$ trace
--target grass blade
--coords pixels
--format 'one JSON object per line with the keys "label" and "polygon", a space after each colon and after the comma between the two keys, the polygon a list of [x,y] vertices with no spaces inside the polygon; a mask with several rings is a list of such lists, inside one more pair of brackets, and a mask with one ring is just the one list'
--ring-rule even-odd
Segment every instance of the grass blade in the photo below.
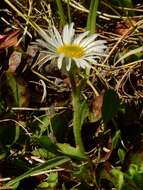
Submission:
{"label": "grass blade", "polygon": [[65,25],[66,23],[66,19],[62,5],[62,4],[61,0],[56,0],[56,2],[58,9],[59,14],[62,24]]}
{"label": "grass blade", "polygon": [[96,22],[97,12],[99,1],[100,0],[91,0],[90,5],[90,6],[87,22],[87,31],[88,29],[91,33],[95,33],[96,31]]}
{"label": "grass blade", "polygon": [[63,156],[59,156],[55,158],[53,158],[51,159],[46,162],[35,167],[30,169],[30,170],[19,176],[12,180],[6,184],[6,188],[7,186],[8,188],[21,180],[25,178],[30,177],[37,174],[48,170],[49,169],[56,167],[65,163],[66,161],[67,163],[70,159],[67,157]]}

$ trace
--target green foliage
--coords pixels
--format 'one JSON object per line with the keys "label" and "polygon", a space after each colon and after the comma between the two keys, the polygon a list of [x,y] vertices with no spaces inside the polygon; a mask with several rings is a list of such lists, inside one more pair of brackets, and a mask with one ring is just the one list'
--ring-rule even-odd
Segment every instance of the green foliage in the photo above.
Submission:
{"label": "green foliage", "polygon": [[48,131],[48,128],[50,124],[50,117],[47,115],[41,115],[43,116],[36,117],[31,124],[31,127],[34,135],[38,137],[40,137],[45,133],[43,132]]}
{"label": "green foliage", "polygon": [[66,23],[66,17],[64,13],[64,10],[62,5],[62,1],[60,0],[56,0],[57,8],[58,6],[58,11],[62,24],[65,25]]}
{"label": "green foliage", "polygon": [[112,144],[113,148],[117,148],[116,147],[118,144],[121,137],[120,134],[121,136],[120,132],[121,134],[120,130],[117,130],[115,134],[112,139]]}
{"label": "green foliage", "polygon": [[54,154],[58,154],[58,146],[47,136],[43,136],[39,138],[39,142],[41,145],[43,147],[48,151]]}
{"label": "green foliage", "polygon": [[[27,105],[27,101],[28,101],[27,97],[28,93],[27,95],[27,90],[26,86],[22,80],[22,79],[19,78],[19,79],[13,74],[15,73],[7,72],[6,75],[6,80],[4,85],[8,88],[4,90],[8,90],[4,92],[7,94],[9,93],[9,97],[7,97],[7,102],[9,102],[9,105],[7,106],[17,106],[21,107],[22,106]],[[8,101],[11,100],[10,102]]]}
{"label": "green foliage", "polygon": [[25,178],[35,175],[37,175],[39,173],[43,173],[47,171],[52,168],[56,167],[65,163],[69,161],[70,161],[70,159],[64,156],[60,156],[49,160],[44,163],[37,166],[33,168],[32,168],[20,176],[17,177],[6,184],[6,187],[10,187],[14,184]]}
{"label": "green foliage", "polygon": [[53,188],[57,185],[58,181],[58,173],[56,172],[54,173],[50,173],[47,180],[46,180],[38,185],[37,190],[46,190],[47,188],[51,189],[49,188]]}
{"label": "green foliage", "polygon": [[122,190],[122,188],[125,182],[124,180],[124,176],[123,172],[122,172],[118,169],[114,168],[111,172],[112,177],[113,175],[112,181],[113,179],[113,183],[118,190]]}
{"label": "green foliage", "polygon": [[90,3],[90,7],[88,15],[87,24],[87,28],[91,33],[95,33],[96,31],[96,26],[95,22],[96,24],[96,19],[97,15],[98,5],[99,1],[97,0],[91,0]]}
{"label": "green foliage", "polygon": [[120,161],[123,162],[125,158],[125,155],[126,153],[123,149],[119,148],[118,151],[118,156]]}
{"label": "green foliage", "polygon": [[116,115],[118,112],[120,108],[120,101],[118,95],[114,90],[110,89],[106,91],[104,97],[102,109],[102,114],[103,120],[106,124],[107,123],[113,119]]}
{"label": "green foliage", "polygon": [[38,148],[36,149],[32,151],[31,150],[32,155],[36,156],[37,157],[41,157],[39,158],[46,159],[52,157],[54,157],[54,155],[50,154],[48,150],[43,148]]}
{"label": "green foliage", "polygon": [[61,111],[63,112],[59,112],[59,113],[54,115],[51,120],[51,128],[53,129],[51,129],[53,132],[55,136],[59,143],[60,142],[65,142],[66,134],[67,132],[68,134],[68,126],[69,122],[72,117],[72,115],[71,111]]}
{"label": "green foliage", "polygon": [[111,173],[112,177],[112,181],[116,188],[120,190],[124,190],[129,189],[133,190],[135,189],[139,190],[142,189],[142,185],[143,185],[142,181],[143,177],[143,172],[138,165],[134,164],[131,164],[129,168],[128,172],[125,173],[121,171],[122,170],[116,168],[112,169]]}
{"label": "green foliage", "polygon": [[78,147],[76,148],[73,147],[68,144],[64,143],[63,144],[61,143],[57,143],[57,145],[60,151],[64,154],[69,156],[80,160],[84,160],[86,158],[85,155],[83,155],[80,151]]}

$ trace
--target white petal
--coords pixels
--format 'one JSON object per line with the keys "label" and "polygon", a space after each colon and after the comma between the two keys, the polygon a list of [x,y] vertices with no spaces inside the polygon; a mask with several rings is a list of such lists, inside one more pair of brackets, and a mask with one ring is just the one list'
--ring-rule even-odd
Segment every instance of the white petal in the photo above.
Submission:
{"label": "white petal", "polygon": [[84,62],[83,61],[82,59],[80,63],[81,67],[81,68],[85,69],[85,67],[86,67]]}
{"label": "white petal", "polygon": [[100,52],[100,53],[103,52],[104,52],[105,47],[103,46],[99,46],[95,47],[92,47],[86,50],[86,53],[93,52],[97,53]]}
{"label": "white petal", "polygon": [[47,43],[45,41],[38,39],[35,41],[37,42],[39,46],[46,48],[47,48]]}
{"label": "white petal", "polygon": [[103,44],[101,43],[102,44],[98,44],[95,42],[97,41],[93,42],[89,44],[85,47],[84,48],[85,50],[90,48],[95,47],[95,48],[101,46],[105,48],[107,48],[106,44],[105,46],[103,42]]}
{"label": "white petal", "polygon": [[96,59],[96,55],[88,54],[87,54],[82,58],[89,58]]}
{"label": "white petal", "polygon": [[57,57],[54,55],[49,55],[51,56],[47,55],[45,56],[41,59],[39,61],[36,65],[38,65],[39,64],[38,70],[39,69],[44,65],[44,64],[53,59]]}
{"label": "white petal", "polygon": [[[40,41],[43,45],[45,41],[45,48],[47,43],[47,49],[53,48],[57,47],[57,43],[56,45],[53,40],[52,40],[50,37],[48,41],[38,40],[37,40],[39,43],[40,46]],[[41,42],[42,41],[44,42]],[[44,45],[43,46],[44,48]]]}
{"label": "white petal", "polygon": [[101,45],[103,45],[107,43],[106,40],[97,40],[95,41],[94,41],[87,46],[85,47],[87,47],[92,44],[96,46]]}
{"label": "white petal", "polygon": [[57,61],[58,63],[58,68],[61,69],[62,65],[62,63],[64,55],[62,55],[64,54],[60,55]]}
{"label": "white petal", "polygon": [[68,28],[68,24],[67,23],[64,27],[63,32],[63,41],[64,43],[68,43],[68,30],[69,32]]}
{"label": "white petal", "polygon": [[81,68],[81,60],[76,60],[76,62],[75,62],[78,68]]}
{"label": "white petal", "polygon": [[75,29],[73,28],[74,24],[75,23],[71,23],[69,26],[69,35],[68,33],[69,37],[69,42],[67,43],[71,43],[72,40],[75,33]]}
{"label": "white petal", "polygon": [[73,37],[75,32],[74,27],[73,29],[74,23],[71,23],[69,26],[68,24],[64,26],[63,33],[63,42],[66,44],[71,43]]}
{"label": "white petal", "polygon": [[95,45],[99,45],[106,44],[108,42],[105,40],[96,40],[95,43]]}
{"label": "white petal", "polygon": [[70,57],[66,66],[67,71],[69,71],[71,67],[71,59]]}
{"label": "white petal", "polygon": [[47,33],[48,32],[45,32],[42,28],[38,27],[39,28],[38,31],[39,35],[47,42],[49,41],[50,37]]}
{"label": "white petal", "polygon": [[94,47],[91,47],[87,49],[85,49],[87,53],[88,52],[105,52],[106,46],[98,47],[94,46],[96,47],[92,46]]}
{"label": "white petal", "polygon": [[[51,38],[47,40],[47,43],[49,43],[55,47],[56,47],[60,44],[58,40],[54,31],[54,30],[53,26],[52,28],[50,28],[48,32],[47,32],[50,37]],[[56,27],[55,29],[57,30]]]}
{"label": "white petal", "polygon": [[88,57],[83,59],[86,60],[89,62],[93,63],[97,63],[98,62],[94,59],[89,57],[88,59]]}
{"label": "white petal", "polygon": [[76,39],[75,39],[73,43],[75,44],[79,44],[81,41],[82,40],[89,34],[89,31],[87,31],[83,33],[78,35]]}
{"label": "white petal", "polygon": [[55,37],[57,41],[60,45],[63,45],[62,39],[60,34],[56,28],[57,27],[53,26],[53,30],[55,34]]}
{"label": "white petal", "polygon": [[54,27],[56,31],[57,30],[54,26],[47,31],[47,35],[49,36],[49,39],[46,40],[46,42],[51,44],[52,46],[57,47],[58,44],[59,46],[59,41],[57,39],[56,35],[54,31]]}
{"label": "white petal", "polygon": [[90,56],[99,56],[106,57],[108,55],[102,52],[101,53],[99,52],[91,51],[93,52],[88,52],[87,55]]}
{"label": "white petal", "polygon": [[90,66],[88,62],[84,60],[79,60],[79,61],[81,68],[85,69],[87,66],[89,69]]}
{"label": "white petal", "polygon": [[54,53],[56,52],[56,50],[54,46],[49,43],[46,42],[42,40],[37,40],[39,46],[45,48]]}
{"label": "white petal", "polygon": [[98,34],[95,34],[91,36],[86,38],[82,41],[81,40],[81,44],[80,42],[81,46],[85,47],[92,42],[97,38]]}
{"label": "white petal", "polygon": [[85,47],[83,48],[86,49],[87,49],[93,46],[93,47],[96,46],[96,41],[93,42],[89,44]]}
{"label": "white petal", "polygon": [[77,59],[73,58],[74,61],[78,68],[80,68],[80,65],[78,61],[80,59]]}

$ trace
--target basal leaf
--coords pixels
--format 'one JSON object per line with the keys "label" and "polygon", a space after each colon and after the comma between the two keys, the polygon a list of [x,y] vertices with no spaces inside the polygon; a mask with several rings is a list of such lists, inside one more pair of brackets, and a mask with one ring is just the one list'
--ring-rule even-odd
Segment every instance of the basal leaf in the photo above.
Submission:
{"label": "basal leaf", "polygon": [[63,143],[57,143],[57,145],[62,153],[63,153],[71,157],[73,157],[80,160],[85,159],[85,155],[82,154],[78,148],[73,147],[70,145],[66,143],[61,144]]}
{"label": "basal leaf", "polygon": [[58,153],[58,146],[55,144],[54,143],[48,136],[43,136],[39,138],[39,141],[42,147],[43,147],[49,151],[57,155]]}

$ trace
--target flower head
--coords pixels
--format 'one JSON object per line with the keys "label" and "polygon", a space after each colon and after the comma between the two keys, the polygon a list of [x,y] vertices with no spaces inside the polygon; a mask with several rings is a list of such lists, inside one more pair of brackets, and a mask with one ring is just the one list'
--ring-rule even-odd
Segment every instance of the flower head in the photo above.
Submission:
{"label": "flower head", "polygon": [[106,49],[105,40],[94,40],[96,39],[98,35],[97,34],[89,35],[89,31],[83,33],[76,36],[75,33],[74,24],[72,23],[69,25],[65,25],[61,36],[57,29],[56,29],[54,25],[43,37],[44,40],[37,40],[39,45],[45,49],[46,49],[47,55],[45,61],[51,60],[55,58],[57,59],[58,67],[60,69],[61,69],[63,61],[65,60],[66,66],[67,71],[69,71],[73,62],[78,68],[82,68],[84,69],[88,67],[89,69],[91,66],[91,64],[96,64],[96,60],[101,56],[105,55],[104,50]]}

